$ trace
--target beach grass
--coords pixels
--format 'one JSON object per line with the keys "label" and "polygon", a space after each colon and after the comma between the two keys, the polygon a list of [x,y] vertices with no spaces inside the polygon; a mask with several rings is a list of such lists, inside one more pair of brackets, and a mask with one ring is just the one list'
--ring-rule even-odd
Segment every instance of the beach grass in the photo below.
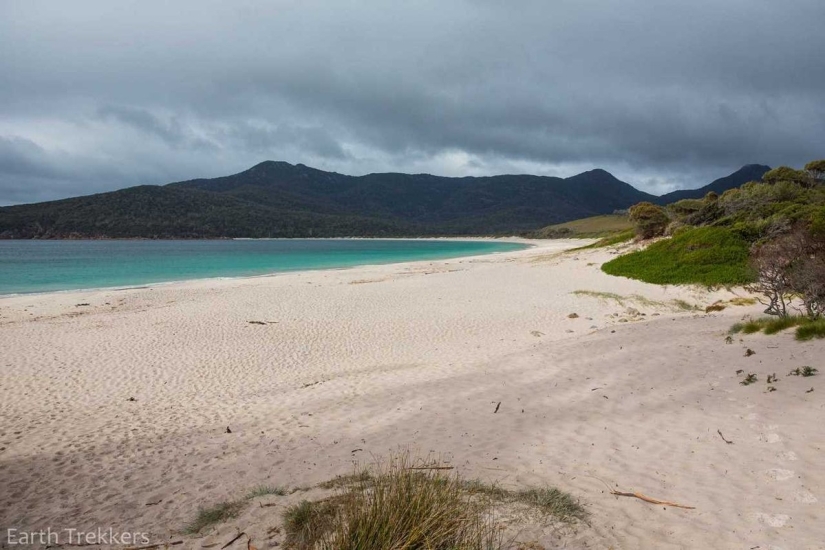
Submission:
{"label": "beach grass", "polygon": [[320,549],[353,550],[367,548],[444,548],[470,550],[490,550],[503,548],[502,527],[495,519],[494,508],[499,505],[516,505],[558,521],[568,523],[588,518],[586,510],[574,497],[555,488],[534,488],[516,491],[474,480],[465,480],[440,463],[412,460],[408,454],[401,454],[379,464],[370,473],[360,470],[351,475],[335,478],[324,486],[336,489],[336,494],[326,499],[314,502],[304,501],[287,509],[284,514],[285,546],[299,550]]}
{"label": "beach grass", "polygon": [[250,490],[246,497],[247,500],[270,495],[281,496],[287,495],[288,491],[282,487],[267,485],[259,485]]}
{"label": "beach grass", "polygon": [[209,507],[199,509],[195,519],[185,528],[184,532],[188,534],[196,534],[202,531],[206,527],[220,523],[238,516],[245,504],[245,500],[237,500],[235,501],[224,501]]}
{"label": "beach grass", "polygon": [[796,340],[805,341],[815,338],[825,338],[825,319],[820,319],[812,320],[807,317],[801,316],[789,316],[787,317],[766,317],[757,319],[753,319],[734,324],[729,331],[732,334],[742,333],[743,334],[752,334],[760,332],[769,335],[776,334],[790,328],[796,327],[795,336]]}

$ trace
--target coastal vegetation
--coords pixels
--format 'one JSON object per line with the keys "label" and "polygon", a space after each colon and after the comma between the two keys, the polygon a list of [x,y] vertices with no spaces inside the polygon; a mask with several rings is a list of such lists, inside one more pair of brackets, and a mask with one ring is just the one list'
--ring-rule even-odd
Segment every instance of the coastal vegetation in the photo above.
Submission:
{"label": "coastal vegetation", "polygon": [[439,463],[413,461],[407,454],[391,458],[371,471],[364,471],[338,480],[335,494],[318,501],[303,501],[288,508],[284,513],[285,547],[298,550],[323,549],[352,550],[363,548],[450,548],[466,550],[491,550],[505,547],[505,525],[499,521],[503,516],[569,523],[587,519],[587,511],[572,496],[554,488],[534,488],[522,490],[509,490],[496,485],[466,480],[451,472],[452,467]]}
{"label": "coastal vegetation", "polygon": [[772,335],[791,328],[795,328],[795,339],[802,341],[806,341],[815,338],[825,338],[825,319],[821,318],[813,319],[809,317],[801,315],[787,316],[767,317],[749,320],[734,324],[730,330],[730,334],[752,334],[761,332],[767,335]]}
{"label": "coastal vegetation", "polygon": [[603,269],[608,274],[633,278],[656,284],[699,284],[710,286],[747,284],[754,279],[748,264],[749,255],[747,242],[739,236],[725,228],[715,227],[702,227],[681,232],[672,238],[655,242],[643,250],[629,253],[604,264]]}
{"label": "coastal vegetation", "polygon": [[437,460],[413,458],[408,452],[400,452],[369,467],[357,467],[352,474],[339,476],[313,486],[299,487],[291,489],[264,485],[253,488],[243,498],[221,502],[210,507],[200,508],[196,517],[183,531],[190,535],[202,534],[208,528],[238,517],[253,499],[270,496],[281,497],[316,490],[314,501],[305,499],[285,507],[282,517],[285,547],[292,550],[383,548],[452,548],[466,550],[499,550],[518,536],[518,530],[511,529],[527,522],[558,527],[588,520],[589,514],[582,504],[571,495],[554,487],[532,487],[521,489],[507,489],[498,484],[466,479],[454,473],[453,467]]}
{"label": "coastal vegetation", "polygon": [[624,210],[611,214],[589,217],[563,223],[547,226],[529,235],[532,238],[544,239],[551,238],[607,238],[633,230],[634,225]]}
{"label": "coastal vegetation", "polygon": [[794,299],[801,303],[805,319],[818,320],[825,309],[825,178],[825,160],[808,163],[803,171],[783,166],[766,172],[761,179],[721,193],[710,192],[701,199],[683,199],[662,207],[645,201],[630,208],[629,216],[634,225],[637,239],[659,239],[642,250],[625,255],[604,264],[602,269],[608,274],[628,277],[659,284],[746,285],[762,299],[767,307],[766,313],[781,317],[790,316],[789,305]]}

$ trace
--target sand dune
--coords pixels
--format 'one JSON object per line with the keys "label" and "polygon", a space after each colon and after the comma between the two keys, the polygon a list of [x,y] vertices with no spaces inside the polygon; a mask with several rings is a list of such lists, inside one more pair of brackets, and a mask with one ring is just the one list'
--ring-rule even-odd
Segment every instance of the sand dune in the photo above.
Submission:
{"label": "sand dune", "polygon": [[[349,471],[353,462],[405,448],[442,454],[463,474],[515,486],[550,483],[579,497],[592,513],[591,524],[566,533],[539,533],[535,539],[572,548],[825,548],[823,449],[825,437],[818,425],[825,405],[820,379],[785,376],[790,369],[811,364],[824,372],[825,342],[796,343],[790,335],[742,337],[727,345],[725,332],[736,319],[760,312],[757,306],[734,307],[707,316],[701,307],[734,296],[731,292],[654,286],[604,275],[599,268],[612,251],[559,252],[581,243],[555,240],[524,251],[472,258],[287,274],[269,277],[179,283],[140,289],[62,293],[0,298],[0,527],[24,530],[101,527],[149,533],[153,542],[175,538],[199,507],[242,495],[255,485],[308,486]],[[187,537],[185,546],[199,548],[241,527],[263,543],[279,507],[253,508],[202,538]],[[608,494],[610,489],[635,492],[696,507],[688,511]],[[741,386],[739,368],[758,374],[758,384]],[[766,375],[778,374],[775,392],[767,392]]]}

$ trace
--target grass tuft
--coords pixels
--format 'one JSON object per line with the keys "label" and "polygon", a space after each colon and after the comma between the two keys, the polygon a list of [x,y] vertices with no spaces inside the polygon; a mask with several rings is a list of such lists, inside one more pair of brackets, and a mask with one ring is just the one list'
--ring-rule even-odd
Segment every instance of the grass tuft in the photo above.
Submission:
{"label": "grass tuft", "polygon": [[806,341],[815,338],[825,338],[825,319],[812,320],[803,316],[791,316],[787,317],[767,317],[734,324],[728,333],[733,334],[740,333],[747,334],[753,334],[761,331],[768,335],[772,335],[796,326],[795,338],[800,341]]}
{"label": "grass tuft", "polygon": [[288,494],[287,490],[281,487],[272,486],[268,485],[259,485],[250,490],[250,491],[246,496],[247,500],[269,495],[284,496]]}
{"label": "grass tuft", "polygon": [[283,522],[287,536],[286,547],[298,550],[359,550],[377,548],[483,550],[497,550],[503,547],[502,525],[496,523],[493,506],[499,503],[521,504],[543,515],[567,522],[586,519],[586,511],[572,496],[553,488],[512,491],[478,481],[467,481],[452,473],[446,473],[431,462],[413,461],[406,453],[391,458],[369,471],[361,470],[350,476],[340,476],[321,486],[336,489],[336,495],[318,502],[305,501],[286,510]]}
{"label": "grass tuft", "polygon": [[810,321],[798,327],[796,331],[796,339],[800,341],[807,341],[816,338],[825,338],[825,319],[819,319],[814,321]]}
{"label": "grass tuft", "polygon": [[236,517],[244,506],[244,501],[225,501],[207,508],[200,508],[196,517],[190,524],[186,526],[185,531],[188,534],[197,534],[207,527],[227,520]]}

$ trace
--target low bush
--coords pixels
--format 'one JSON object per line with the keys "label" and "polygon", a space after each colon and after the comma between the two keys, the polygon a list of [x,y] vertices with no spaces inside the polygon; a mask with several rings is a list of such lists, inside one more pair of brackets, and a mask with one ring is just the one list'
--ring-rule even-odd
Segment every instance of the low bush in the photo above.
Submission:
{"label": "low bush", "polygon": [[654,243],[643,250],[621,256],[604,264],[601,270],[611,275],[627,277],[657,284],[700,284],[708,286],[739,285],[753,281],[753,273],[748,264],[748,244],[740,237],[728,229],[715,227],[703,227],[685,230],[672,238]]}

